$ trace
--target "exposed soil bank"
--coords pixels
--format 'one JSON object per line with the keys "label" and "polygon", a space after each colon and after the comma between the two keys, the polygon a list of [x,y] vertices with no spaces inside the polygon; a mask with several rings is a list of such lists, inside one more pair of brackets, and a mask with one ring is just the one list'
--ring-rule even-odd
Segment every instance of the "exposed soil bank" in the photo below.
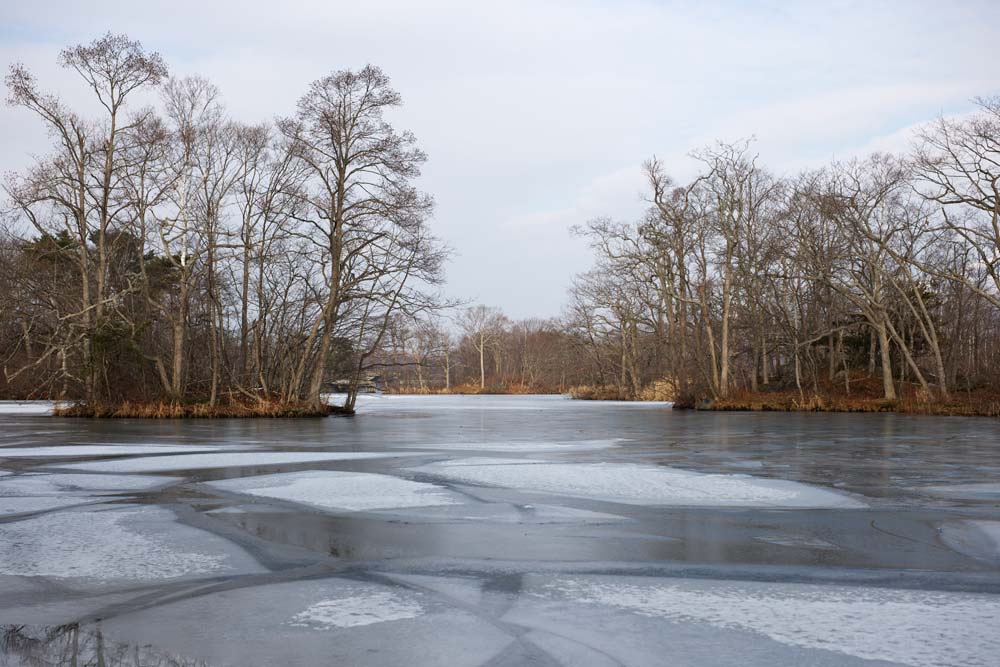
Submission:
{"label": "exposed soil bank", "polygon": [[57,405],[53,410],[53,416],[61,417],[167,419],[178,418],[278,418],[323,417],[335,414],[352,414],[353,412],[339,406],[326,405],[319,409],[304,403],[292,403],[269,401],[249,401],[247,402],[227,402],[213,405],[207,402],[126,402],[114,404],[103,403],[99,404],[80,402],[64,405]]}

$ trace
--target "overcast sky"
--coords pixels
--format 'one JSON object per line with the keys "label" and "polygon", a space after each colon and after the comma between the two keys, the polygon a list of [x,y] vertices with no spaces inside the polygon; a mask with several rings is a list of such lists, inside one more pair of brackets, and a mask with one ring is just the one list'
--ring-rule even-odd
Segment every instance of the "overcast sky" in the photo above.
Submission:
{"label": "overcast sky", "polygon": [[[243,1],[21,2],[0,0],[0,65],[24,61],[47,88],[60,90],[70,101],[86,99],[87,92],[55,63],[60,48],[91,40],[106,31],[123,32],[164,55],[174,75],[203,74],[220,86],[233,117],[254,122],[290,113],[310,82],[334,70],[377,63],[392,79],[406,105],[391,118],[399,128],[413,131],[430,158],[419,185],[437,199],[433,228],[456,252],[448,270],[450,295],[502,307],[512,317],[559,315],[571,277],[589,267],[589,249],[567,229],[597,215],[633,220],[642,212],[640,164],[655,153],[677,179],[689,178],[695,168],[687,153],[716,139],[732,140],[755,135],[762,162],[780,174],[877,149],[906,148],[910,128],[937,115],[967,113],[973,97],[1000,94],[1000,1],[916,2],[573,2],[505,0],[501,2]],[[0,107],[0,170],[20,169],[48,145],[44,130],[26,111]]]}

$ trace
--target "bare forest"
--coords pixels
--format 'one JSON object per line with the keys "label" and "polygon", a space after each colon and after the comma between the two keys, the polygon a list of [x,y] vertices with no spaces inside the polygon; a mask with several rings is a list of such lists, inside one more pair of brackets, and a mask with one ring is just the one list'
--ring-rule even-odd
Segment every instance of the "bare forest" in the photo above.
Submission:
{"label": "bare forest", "polygon": [[[354,386],[369,358],[382,348],[387,322],[402,313],[411,318],[440,305],[436,291],[447,250],[427,229],[433,200],[412,185],[425,158],[412,135],[391,126],[385,115],[402,100],[378,67],[338,71],[310,84],[288,116],[251,125],[228,117],[221,92],[201,77],[172,78],[163,59],[126,37],[108,34],[90,44],[64,49],[59,60],[95,98],[87,111],[72,108],[22,66],[13,64],[6,79],[8,103],[30,110],[50,133],[51,147],[27,172],[7,176],[0,284],[4,305],[0,317],[1,395],[73,399],[90,408],[127,402],[176,404],[283,406],[323,412],[321,394],[332,377]],[[349,391],[345,408],[351,411],[355,395]]]}
{"label": "bare forest", "polygon": [[666,165],[654,158],[645,164],[647,214],[640,220],[595,219],[574,229],[589,241],[597,258],[592,269],[574,279],[565,313],[558,320],[513,322],[486,306],[469,309],[457,318],[457,339],[427,321],[393,327],[391,352],[421,368],[396,380],[407,390],[467,385],[468,390],[569,391],[581,398],[670,399],[679,405],[761,409],[904,409],[934,412],[1000,412],[1000,124],[1000,98],[978,99],[978,111],[970,117],[938,120],[922,129],[910,155],[875,154],[790,176],[777,176],[761,164],[751,142],[717,143],[691,155],[702,167],[691,182],[674,182]]}
{"label": "bare forest", "polygon": [[83,414],[122,404],[211,408],[233,406],[251,412],[326,411],[325,393],[342,389],[350,412],[358,390],[378,387],[397,392],[569,392],[581,398],[662,399],[690,406],[819,409],[898,408],[1000,412],[1000,98],[982,98],[974,115],[940,119],[923,128],[908,155],[873,154],[793,175],[773,174],[758,158],[752,141],[720,142],[692,153],[700,174],[688,182],[675,182],[667,165],[653,158],[644,165],[646,214],[639,220],[594,219],[572,230],[590,242],[596,262],[573,281],[564,312],[550,319],[513,321],[494,307],[452,303],[441,295],[448,249],[429,229],[434,201],[414,185],[426,157],[411,134],[391,126],[388,116],[403,100],[378,67],[338,71],[311,83],[289,115],[248,125],[227,115],[222,92],[202,77],[173,77],[163,59],[126,37],[108,34],[88,45],[66,48],[59,59],[93,99],[87,108],[73,108],[20,65],[12,66],[6,80],[8,103],[31,112],[47,130],[52,144],[28,170],[5,177],[0,252],[0,397],[74,401]]}

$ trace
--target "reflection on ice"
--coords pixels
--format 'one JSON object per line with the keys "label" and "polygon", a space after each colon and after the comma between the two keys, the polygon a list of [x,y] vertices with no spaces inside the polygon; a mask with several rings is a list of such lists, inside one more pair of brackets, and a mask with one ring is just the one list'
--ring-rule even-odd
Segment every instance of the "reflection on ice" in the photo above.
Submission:
{"label": "reflection on ice", "polygon": [[207,667],[206,663],[166,654],[148,645],[132,645],[116,641],[103,635],[100,626],[90,627],[72,624],[52,627],[38,626],[12,625],[0,626],[0,665],[78,666],[103,665],[119,667]]}
{"label": "reflection on ice", "polygon": [[487,463],[473,459],[421,466],[413,470],[462,482],[641,505],[733,506],[750,506],[804,508],[855,508],[866,506],[847,495],[795,482],[735,475],[707,474],[647,465],[601,463],[596,464],[500,462],[494,459]]}

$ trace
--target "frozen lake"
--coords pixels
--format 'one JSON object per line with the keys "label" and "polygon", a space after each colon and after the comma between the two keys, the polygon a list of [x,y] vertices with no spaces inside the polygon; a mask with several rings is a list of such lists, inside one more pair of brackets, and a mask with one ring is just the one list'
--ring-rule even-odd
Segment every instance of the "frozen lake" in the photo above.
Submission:
{"label": "frozen lake", "polygon": [[662,404],[575,402],[559,397],[362,397],[358,417],[311,420],[109,421],[51,419],[44,404],[0,403],[0,666],[96,664],[98,653],[108,665],[877,665],[1000,665],[1000,420],[887,415],[674,412]]}

